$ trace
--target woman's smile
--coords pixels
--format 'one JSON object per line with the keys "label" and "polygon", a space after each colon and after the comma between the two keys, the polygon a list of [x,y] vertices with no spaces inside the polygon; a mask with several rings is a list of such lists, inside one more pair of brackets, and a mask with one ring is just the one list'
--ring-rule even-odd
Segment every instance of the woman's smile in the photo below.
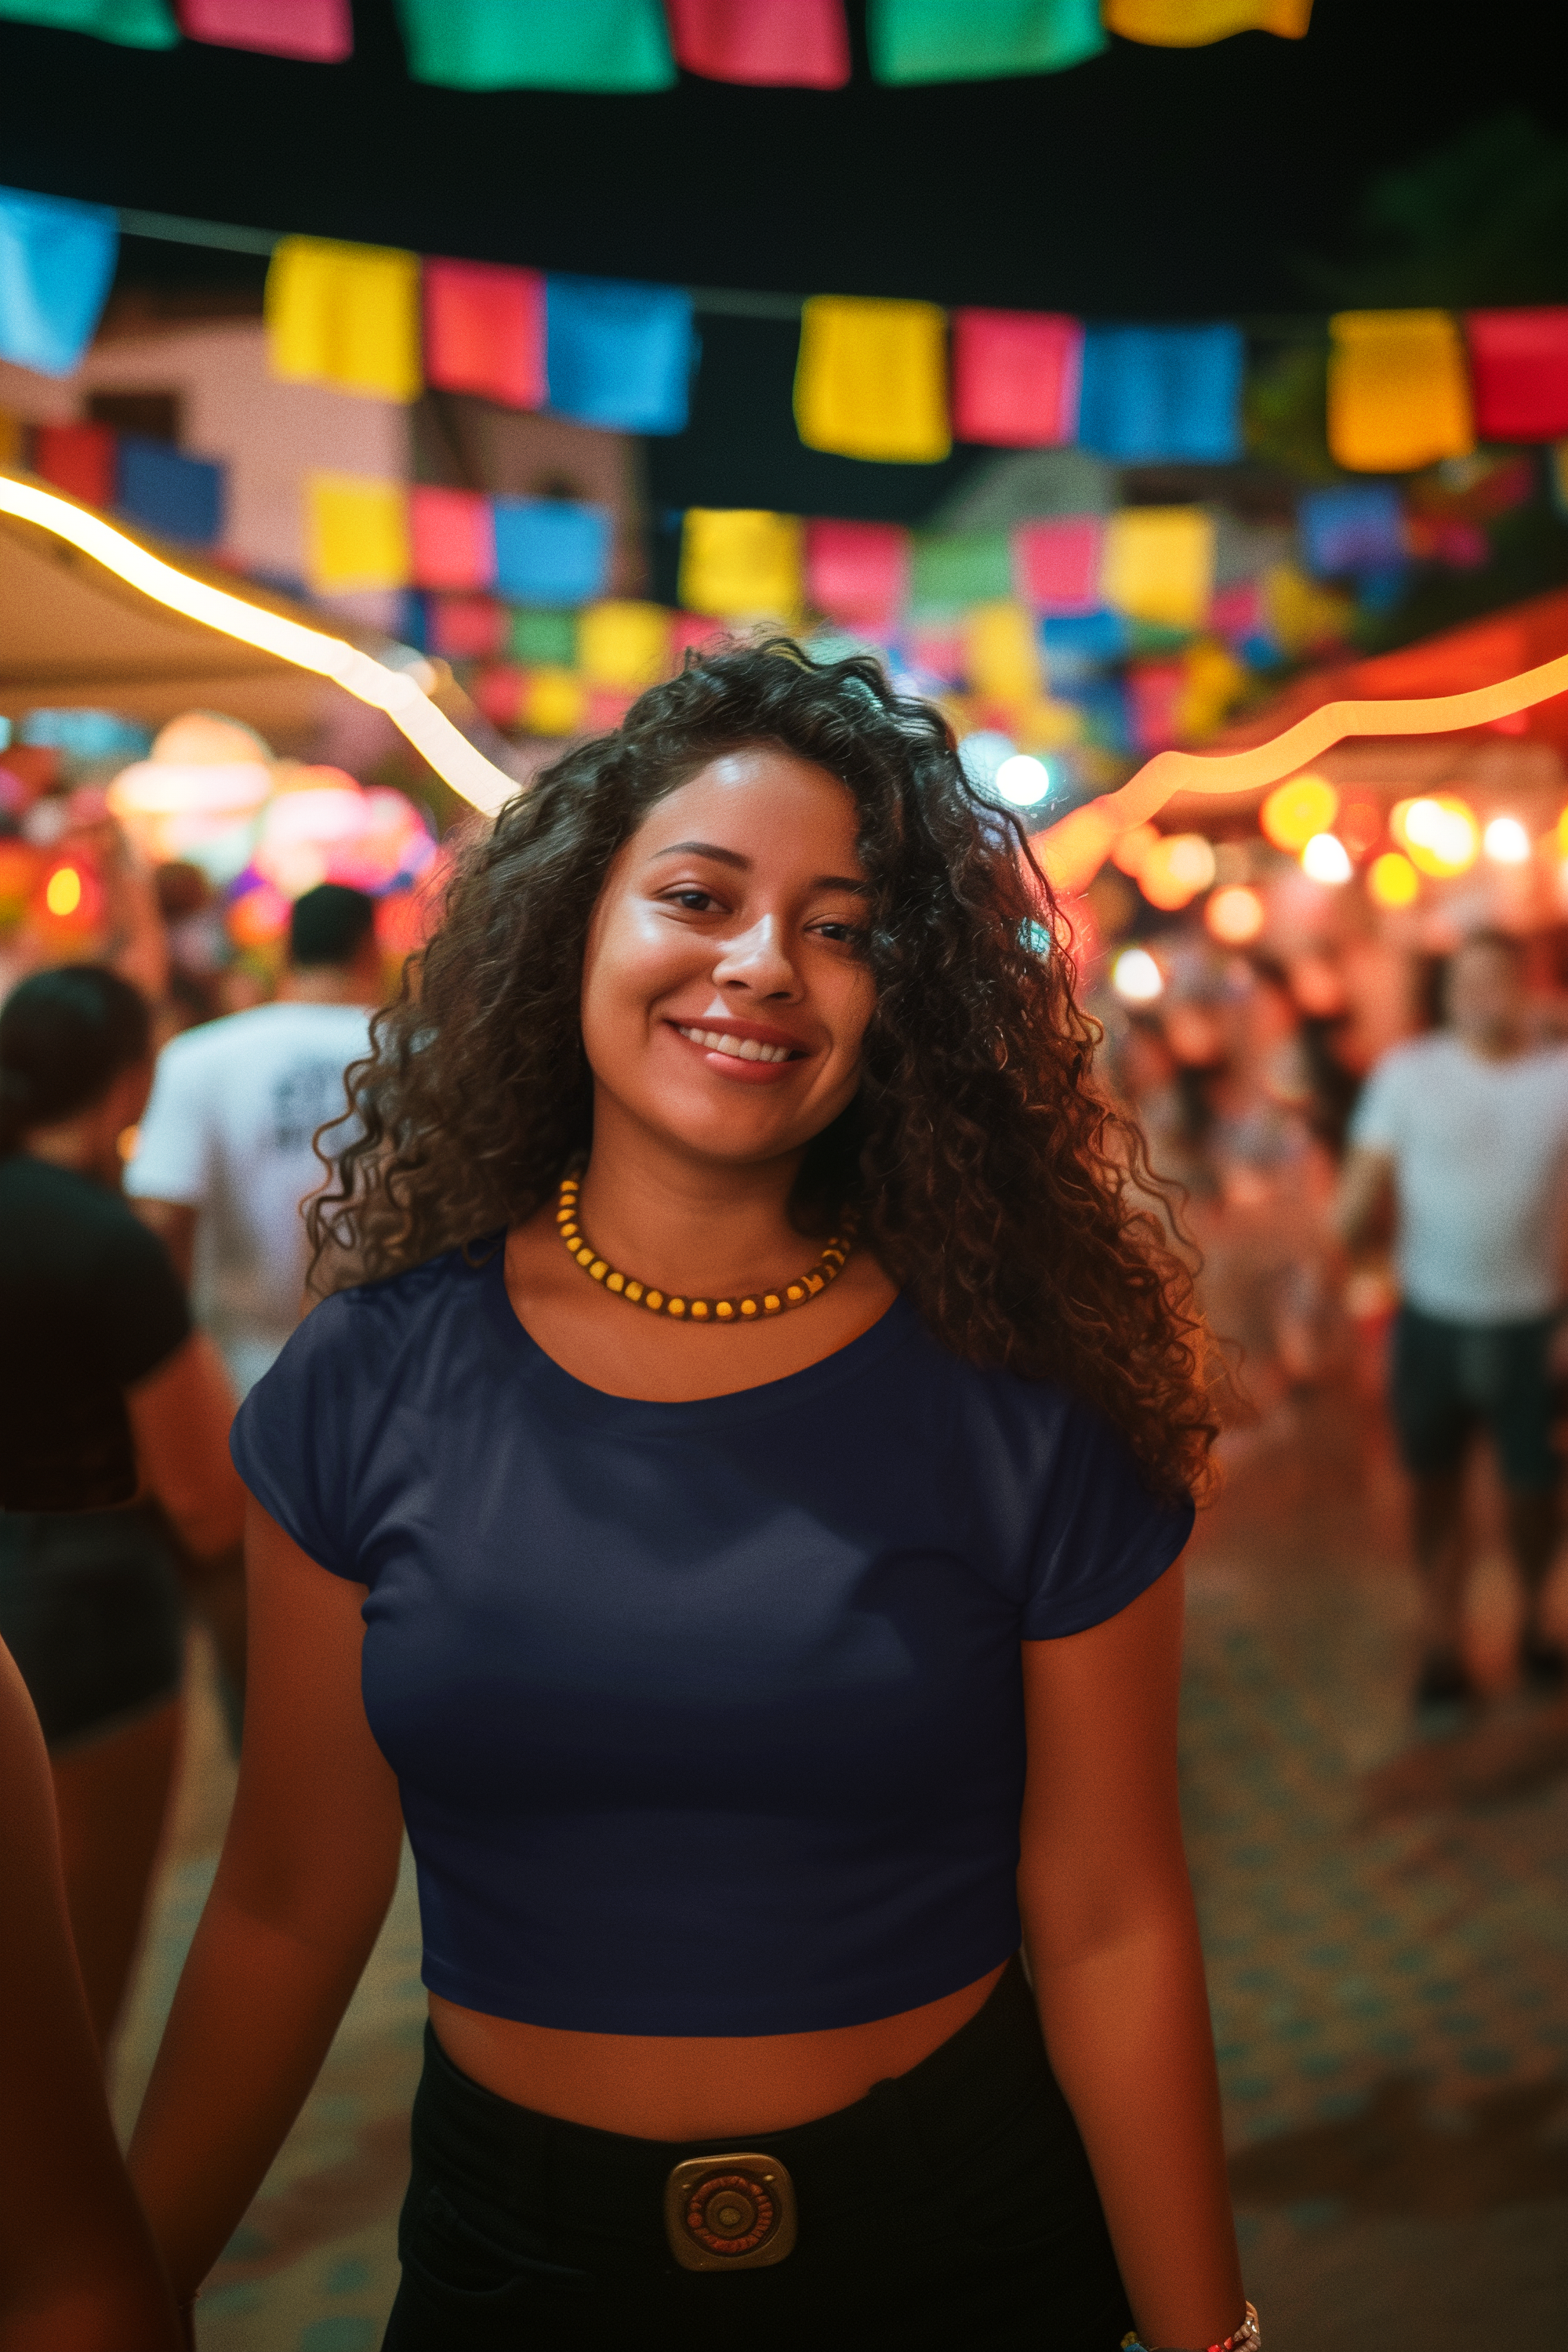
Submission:
{"label": "woman's smile", "polygon": [[670,1020],[668,1024],[684,1041],[699,1050],[710,1069],[722,1077],[765,1083],[781,1077],[807,1059],[809,1049],[779,1031],[752,1022],[721,1016],[718,1021],[691,1023]]}

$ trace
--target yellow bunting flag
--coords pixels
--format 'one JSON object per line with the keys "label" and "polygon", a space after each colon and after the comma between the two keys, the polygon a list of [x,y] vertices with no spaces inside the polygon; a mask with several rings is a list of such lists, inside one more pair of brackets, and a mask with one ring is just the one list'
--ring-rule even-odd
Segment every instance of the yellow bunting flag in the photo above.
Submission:
{"label": "yellow bunting flag", "polygon": [[391,589],[407,585],[412,575],[406,488],[402,484],[337,473],[315,472],[308,477],[308,570],[311,587],[325,592]]}
{"label": "yellow bunting flag", "polygon": [[768,616],[793,622],[800,612],[804,588],[804,532],[799,519],[765,510],[689,509],[686,512],[679,576],[680,602],[689,611],[728,620]]}
{"label": "yellow bunting flag", "polygon": [[939,308],[921,302],[820,296],[805,302],[795,390],[795,412],[800,437],[809,447],[866,460],[935,463],[948,457],[951,446],[947,391],[945,313]]}
{"label": "yellow bunting flag", "polygon": [[1247,30],[1260,30],[1294,40],[1305,37],[1309,28],[1312,0],[1103,0],[1102,20],[1107,29],[1124,38],[1149,46],[1205,46]]}
{"label": "yellow bunting flag", "polygon": [[1473,425],[1465,353],[1457,320],[1444,310],[1344,311],[1332,319],[1328,394],[1328,439],[1336,463],[1352,471],[1409,472],[1447,457],[1466,455],[1473,447]]}
{"label": "yellow bunting flag", "polygon": [[586,719],[588,698],[585,682],[575,671],[557,666],[542,665],[527,672],[522,689],[520,716],[526,731],[551,737],[568,737],[581,730]]}
{"label": "yellow bunting flag", "polygon": [[971,688],[979,696],[1007,703],[1031,703],[1041,694],[1042,668],[1033,616],[1025,606],[1008,601],[983,603],[971,608],[964,624],[965,664]]}
{"label": "yellow bunting flag", "polygon": [[1196,629],[1206,618],[1213,583],[1215,533],[1213,519],[1197,507],[1133,508],[1120,509],[1108,520],[1102,561],[1101,587],[1106,603],[1131,618],[1162,626]]}
{"label": "yellow bunting flag", "polygon": [[578,617],[577,658],[587,682],[610,688],[637,689],[657,682],[668,673],[671,645],[671,624],[669,613],[658,604],[629,601],[612,601],[587,606]]}
{"label": "yellow bunting flag", "polygon": [[267,278],[265,305],[269,362],[273,374],[289,379],[332,383],[342,389],[404,404],[416,400],[422,390],[418,257],[403,250],[289,236],[275,248]]}

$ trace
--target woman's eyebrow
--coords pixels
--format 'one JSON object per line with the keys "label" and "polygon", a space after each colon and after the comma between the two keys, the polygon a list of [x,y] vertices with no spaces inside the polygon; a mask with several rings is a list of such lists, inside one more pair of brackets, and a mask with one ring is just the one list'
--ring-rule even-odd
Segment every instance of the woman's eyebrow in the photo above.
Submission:
{"label": "woman's eyebrow", "polygon": [[[742,854],[704,841],[691,840],[670,845],[652,854],[657,857],[681,854],[700,856],[726,865],[742,871],[751,871],[752,861]],[[819,889],[836,889],[869,898],[872,894],[869,885],[858,878],[831,875],[815,877],[812,887]]]}

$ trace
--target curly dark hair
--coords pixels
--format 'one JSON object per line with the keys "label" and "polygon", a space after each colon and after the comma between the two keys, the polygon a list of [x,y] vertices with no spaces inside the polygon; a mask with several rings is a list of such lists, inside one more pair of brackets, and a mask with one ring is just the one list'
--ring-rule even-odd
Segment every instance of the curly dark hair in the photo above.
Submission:
{"label": "curly dark hair", "polygon": [[1141,1137],[1090,1078],[1098,1026],[1079,1008],[1059,918],[1017,817],[970,784],[941,711],[895,694],[872,656],[818,663],[788,639],[711,651],[640,697],[615,734],[578,743],[509,803],[459,858],[438,927],[374,1025],[372,1055],[348,1073],[356,1132],[328,1163],[333,1179],[308,1213],[321,1289],[392,1274],[530,1217],[591,1141],[592,1087],[578,1023],[585,934],[609,864],[653,804],[727,751],[775,746],[827,770],[853,794],[872,900],[867,951],[877,989],[856,1100],[807,1148],[791,1206],[803,1233],[853,1205],[867,1243],[941,1342],[964,1360],[1064,1381],[1123,1429],[1152,1487],[1166,1495],[1205,1489],[1212,1438],[1204,1334],[1186,1273],[1156,1213]]}

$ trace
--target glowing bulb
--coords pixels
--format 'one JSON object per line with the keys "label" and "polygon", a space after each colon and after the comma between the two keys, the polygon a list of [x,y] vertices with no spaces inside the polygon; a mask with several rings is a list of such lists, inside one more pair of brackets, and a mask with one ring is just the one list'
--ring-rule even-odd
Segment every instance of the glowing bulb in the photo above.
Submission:
{"label": "glowing bulb", "polygon": [[1464,872],[1474,863],[1480,845],[1479,828],[1468,804],[1455,794],[1418,797],[1398,806],[1391,816],[1391,824],[1418,870],[1442,879]]}
{"label": "glowing bulb", "polygon": [[969,782],[982,791],[992,787],[1001,769],[1016,755],[1016,746],[1010,737],[996,730],[979,730],[965,738],[960,747],[960,762]]}
{"label": "glowing bulb", "polygon": [[1265,908],[1258,893],[1245,885],[1232,885],[1215,891],[1205,905],[1205,921],[1212,936],[1226,945],[1243,946],[1258,938],[1265,925]]}
{"label": "glowing bulb", "polygon": [[1163,992],[1163,981],[1158,964],[1146,950],[1135,947],[1122,950],[1112,966],[1112,987],[1126,1003],[1141,1005],[1154,1003]]}
{"label": "glowing bulb", "polygon": [[76,868],[68,866],[58,868],[49,877],[46,886],[45,899],[48,913],[58,918],[66,918],[75,913],[80,905],[83,893],[80,875]]}
{"label": "glowing bulb", "polygon": [[1482,846],[1488,858],[1501,865],[1522,865],[1529,861],[1531,855],[1530,837],[1523,824],[1513,816],[1500,815],[1490,820],[1485,827]]}
{"label": "glowing bulb", "polygon": [[1001,761],[993,779],[993,788],[1012,804],[1022,807],[1032,806],[1046,797],[1052,787],[1049,772],[1044,762],[1028,753],[1016,753]]}
{"label": "glowing bulb", "polygon": [[1264,801],[1258,815],[1264,835],[1276,847],[1299,853],[1311,837],[1325,831],[1333,824],[1339,809],[1339,796],[1334,787],[1321,777],[1306,773],[1278,786]]}
{"label": "glowing bulb", "polygon": [[1149,903],[1163,911],[1177,911],[1215,882],[1215,862],[1213,846],[1203,835],[1191,834],[1158,836],[1142,858],[1137,876],[1138,887]]}
{"label": "glowing bulb", "polygon": [[1352,878],[1352,867],[1349,855],[1343,845],[1332,833],[1324,832],[1313,835],[1303,847],[1300,858],[1301,868],[1312,881],[1331,887],[1341,887]]}
{"label": "glowing bulb", "polygon": [[1368,887],[1375,902],[1388,908],[1399,908],[1412,905],[1419,893],[1419,880],[1415,868],[1406,857],[1398,852],[1388,852],[1379,856],[1369,869]]}

